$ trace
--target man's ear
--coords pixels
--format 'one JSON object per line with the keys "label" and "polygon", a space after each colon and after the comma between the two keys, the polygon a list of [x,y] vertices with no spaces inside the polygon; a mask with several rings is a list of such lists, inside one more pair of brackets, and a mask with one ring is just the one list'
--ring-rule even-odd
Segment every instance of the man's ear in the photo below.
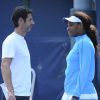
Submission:
{"label": "man's ear", "polygon": [[23,18],[20,17],[18,21],[18,25],[20,25],[21,23],[25,23],[24,22]]}

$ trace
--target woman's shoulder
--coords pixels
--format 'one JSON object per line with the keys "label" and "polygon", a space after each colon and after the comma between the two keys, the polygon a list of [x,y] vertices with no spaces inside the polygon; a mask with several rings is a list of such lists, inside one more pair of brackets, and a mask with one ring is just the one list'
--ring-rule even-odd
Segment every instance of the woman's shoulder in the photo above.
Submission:
{"label": "woman's shoulder", "polygon": [[78,47],[84,47],[85,49],[90,48],[94,48],[94,47],[92,42],[88,37],[86,38],[81,39],[78,43]]}

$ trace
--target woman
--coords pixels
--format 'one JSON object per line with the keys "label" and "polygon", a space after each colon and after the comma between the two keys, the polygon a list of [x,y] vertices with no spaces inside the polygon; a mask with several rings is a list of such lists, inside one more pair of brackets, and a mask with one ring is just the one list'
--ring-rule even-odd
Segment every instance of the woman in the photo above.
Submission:
{"label": "woman", "polygon": [[68,18],[64,18],[68,23],[68,28],[67,28],[69,36],[74,38],[75,39],[75,43],[72,49],[69,53],[66,59],[67,63],[67,67],[65,71],[65,76],[64,89],[64,93],[61,100],[98,100],[98,99],[97,95],[96,90],[92,82],[94,77],[95,71],[95,56],[97,49],[98,42],[97,41],[96,33],[96,29],[94,25],[92,25],[92,19],[88,15],[84,13],[79,11],[80,12],[75,12],[72,16]]}

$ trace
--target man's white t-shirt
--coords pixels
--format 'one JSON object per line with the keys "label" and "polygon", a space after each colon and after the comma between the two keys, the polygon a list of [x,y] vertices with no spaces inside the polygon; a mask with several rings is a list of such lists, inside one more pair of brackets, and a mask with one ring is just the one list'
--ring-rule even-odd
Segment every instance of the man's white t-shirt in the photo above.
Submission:
{"label": "man's white t-shirt", "polygon": [[14,89],[14,92],[16,96],[30,96],[31,92],[30,94],[31,84],[31,71],[30,56],[28,48],[25,40],[23,36],[17,34],[17,33],[14,32],[8,36],[4,41],[2,47],[2,58],[13,58],[10,68],[11,70],[12,81]]}

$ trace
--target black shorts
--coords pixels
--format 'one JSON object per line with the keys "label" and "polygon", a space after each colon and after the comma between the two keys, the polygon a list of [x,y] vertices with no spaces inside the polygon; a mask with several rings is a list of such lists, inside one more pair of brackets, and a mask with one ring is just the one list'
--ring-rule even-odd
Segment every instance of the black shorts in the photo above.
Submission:
{"label": "black shorts", "polygon": [[[29,100],[29,96],[16,96],[16,100]],[[3,100],[6,100],[4,96],[3,95]]]}

